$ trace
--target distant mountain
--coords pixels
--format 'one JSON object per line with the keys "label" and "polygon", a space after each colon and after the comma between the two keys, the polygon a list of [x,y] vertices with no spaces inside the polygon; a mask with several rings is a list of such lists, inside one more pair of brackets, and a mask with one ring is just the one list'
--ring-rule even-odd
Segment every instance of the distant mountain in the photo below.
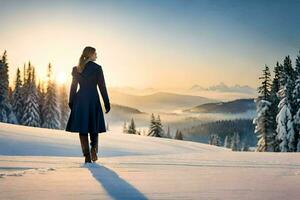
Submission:
{"label": "distant mountain", "polygon": [[232,86],[227,86],[225,83],[221,82],[219,84],[211,86],[206,88],[196,84],[197,85],[194,85],[188,90],[193,91],[210,91],[225,92],[229,92],[240,93],[255,94],[257,90],[249,86],[245,85],[243,86],[236,84]]}
{"label": "distant mountain", "polygon": [[208,103],[204,104],[188,109],[183,110],[183,112],[198,113],[241,113],[245,112],[249,110],[255,110],[256,108],[255,103],[253,98],[249,98],[251,99],[239,99],[231,101],[226,102],[212,103]]}
{"label": "distant mountain", "polygon": [[127,94],[114,90],[110,90],[109,93],[110,99],[112,103],[136,108],[145,111],[169,111],[174,109],[179,110],[185,109],[193,106],[205,103],[218,102],[215,100],[199,96],[187,95],[165,92],[158,92],[148,95],[135,95]]}
{"label": "distant mountain", "polygon": [[141,114],[145,112],[142,112],[139,110],[135,108],[130,107],[116,104],[111,104],[111,110],[115,112],[118,111],[116,112],[120,112],[128,114]]}

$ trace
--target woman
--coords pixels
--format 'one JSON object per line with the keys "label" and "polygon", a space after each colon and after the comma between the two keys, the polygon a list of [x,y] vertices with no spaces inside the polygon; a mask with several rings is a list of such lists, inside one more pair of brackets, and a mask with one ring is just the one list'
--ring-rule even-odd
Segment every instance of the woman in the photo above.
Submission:
{"label": "woman", "polygon": [[[95,162],[97,160],[98,146],[98,133],[106,132],[105,122],[99,97],[97,87],[98,86],[105,105],[106,113],[110,112],[110,102],[108,96],[104,77],[102,67],[94,62],[97,58],[96,49],[92,47],[89,46],[85,47],[79,60],[78,66],[73,67],[72,72],[73,79],[71,85],[69,99],[69,105],[71,112],[66,127],[66,131],[73,132],[79,132],[79,136],[83,155],[85,158],[85,163],[91,163],[91,161]],[[88,133],[89,133],[91,142],[90,141],[91,148],[90,152],[89,146]],[[79,83],[80,89],[76,92]]]}

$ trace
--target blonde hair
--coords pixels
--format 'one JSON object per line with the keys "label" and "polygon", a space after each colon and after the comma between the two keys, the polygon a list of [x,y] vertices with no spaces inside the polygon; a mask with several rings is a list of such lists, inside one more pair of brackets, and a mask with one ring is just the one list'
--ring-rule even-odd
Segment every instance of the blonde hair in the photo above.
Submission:
{"label": "blonde hair", "polygon": [[77,67],[77,71],[80,73],[84,70],[86,63],[90,61],[90,57],[94,54],[96,50],[95,48],[90,46],[86,46],[83,51],[81,57],[80,55],[79,62]]}

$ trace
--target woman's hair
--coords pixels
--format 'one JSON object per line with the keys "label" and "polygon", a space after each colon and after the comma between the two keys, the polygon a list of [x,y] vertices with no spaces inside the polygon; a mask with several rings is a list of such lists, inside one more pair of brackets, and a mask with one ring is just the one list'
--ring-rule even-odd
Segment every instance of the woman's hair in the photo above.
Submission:
{"label": "woman's hair", "polygon": [[86,63],[90,61],[90,57],[95,53],[96,49],[90,46],[86,46],[83,51],[81,57],[80,55],[79,62],[77,68],[77,70],[80,74],[83,71],[86,64]]}

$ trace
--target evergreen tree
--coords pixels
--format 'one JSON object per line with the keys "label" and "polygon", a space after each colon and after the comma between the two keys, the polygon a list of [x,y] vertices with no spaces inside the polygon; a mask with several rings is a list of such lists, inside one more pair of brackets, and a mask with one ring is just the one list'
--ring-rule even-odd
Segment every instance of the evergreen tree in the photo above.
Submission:
{"label": "evergreen tree", "polygon": [[17,124],[18,122],[16,117],[13,111],[13,109],[9,100],[9,78],[8,71],[7,54],[6,50],[5,50],[0,61],[0,122],[3,122]]}
{"label": "evergreen tree", "polygon": [[49,62],[48,69],[48,75],[47,89],[45,97],[45,102],[43,110],[43,117],[44,123],[43,121],[42,127],[46,128],[55,129],[59,129],[60,127],[60,115],[57,97],[56,90],[56,85],[54,81],[52,79],[52,67],[50,63]]}
{"label": "evergreen tree", "polygon": [[212,134],[211,133],[210,138],[209,144],[217,146],[221,146],[221,142],[220,137],[216,134]]}
{"label": "evergreen tree", "polygon": [[171,138],[170,129],[169,125],[168,124],[166,136],[167,138]]}
{"label": "evergreen tree", "polygon": [[224,147],[228,148],[232,147],[231,146],[230,140],[227,134],[224,141]]}
{"label": "evergreen tree", "polygon": [[234,132],[234,134],[231,140],[231,147],[232,151],[240,151],[240,137],[238,132]]}
{"label": "evergreen tree", "polygon": [[[60,115],[61,119],[60,120],[60,125],[61,123],[60,129],[65,130],[67,123],[70,112],[70,110],[68,104],[68,97],[65,84],[60,87],[59,103],[60,111]],[[108,131],[108,126],[107,129]]]}
{"label": "evergreen tree", "polygon": [[28,74],[26,86],[26,93],[23,93],[24,97],[24,103],[23,101],[24,111],[21,120],[23,125],[37,127],[41,126],[40,125],[40,115],[39,110],[38,97],[36,85],[35,80],[35,71],[34,67],[32,67],[30,62],[29,62],[27,70],[28,70],[27,74]]}
{"label": "evergreen tree", "polygon": [[123,129],[123,133],[128,133],[127,124],[125,120],[124,122]]}
{"label": "evergreen tree", "polygon": [[293,98],[295,101],[295,108],[296,112],[293,118],[294,118],[294,123],[295,139],[295,143],[297,143],[297,147],[295,151],[300,152],[300,52],[299,50],[299,54],[296,59],[295,69],[296,77],[297,77],[296,80],[295,87],[293,93]]}
{"label": "evergreen tree", "polygon": [[177,129],[176,131],[175,138],[175,139],[179,140],[183,140],[182,132]]}
{"label": "evergreen tree", "polygon": [[280,89],[278,92],[278,96],[280,99],[278,106],[279,111],[276,117],[277,127],[276,132],[277,130],[277,135],[276,139],[277,139],[279,144],[279,148],[281,152],[296,151],[296,145],[294,128],[293,121],[293,111],[292,113],[294,103],[292,99],[293,79],[293,69],[289,57],[286,57],[284,61],[283,70],[280,75]]}
{"label": "evergreen tree", "polygon": [[46,93],[44,89],[44,82],[39,80],[38,87],[37,86],[38,100],[39,108],[40,116],[41,127],[44,122],[43,115],[43,111],[45,100],[45,95]]}
{"label": "evergreen tree", "polygon": [[276,139],[277,132],[276,131],[277,126],[276,117],[279,111],[278,110],[278,105],[280,101],[280,100],[277,94],[280,88],[280,73],[282,72],[283,68],[283,66],[277,62],[275,67],[274,70],[274,77],[272,82],[270,98],[271,106],[271,118],[272,124],[271,122],[272,131],[274,132],[275,136],[274,142],[273,145],[273,150],[276,152],[280,151],[279,150],[279,144],[277,140]]}
{"label": "evergreen tree", "polygon": [[15,88],[13,92],[12,99],[12,107],[17,119],[18,123],[21,124],[21,120],[23,113],[23,106],[22,89],[22,82],[19,67],[17,70],[15,85]]}
{"label": "evergreen tree", "polygon": [[159,114],[156,120],[153,113],[152,112],[151,117],[150,126],[148,134],[148,136],[161,137],[162,137],[163,133],[162,125],[161,122]]}
{"label": "evergreen tree", "polygon": [[241,151],[249,151],[249,147],[247,143],[244,141],[242,143]]}
{"label": "evergreen tree", "polygon": [[253,119],[253,123],[256,125],[255,128],[255,133],[257,134],[258,140],[256,151],[274,151],[274,148],[276,133],[273,128],[273,124],[270,99],[271,95],[271,81],[269,68],[266,64],[265,67],[263,71],[263,75],[258,78],[262,80],[261,85],[258,89],[259,96],[258,98],[254,100],[256,104],[256,110],[257,116]]}
{"label": "evergreen tree", "polygon": [[131,124],[130,122],[127,133],[132,134],[136,134],[136,128],[133,117],[131,120]]}

